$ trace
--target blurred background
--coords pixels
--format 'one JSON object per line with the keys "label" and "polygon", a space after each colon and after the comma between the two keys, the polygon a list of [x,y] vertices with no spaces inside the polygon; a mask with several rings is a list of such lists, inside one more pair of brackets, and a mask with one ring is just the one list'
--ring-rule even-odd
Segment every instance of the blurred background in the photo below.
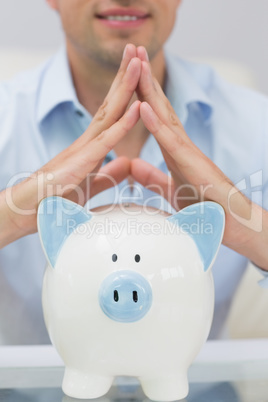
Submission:
{"label": "blurred background", "polygon": [[[268,37],[268,0],[183,0],[182,5],[178,13],[177,24],[167,46],[173,52],[185,58],[211,64],[228,80],[237,84],[248,86],[268,95],[268,79],[267,75],[268,59],[267,43]],[[56,12],[50,10],[45,0],[0,0],[0,80],[7,79],[19,71],[34,66],[45,59],[57,50],[63,41],[62,29]],[[268,294],[267,289],[262,289],[257,282],[262,276],[250,265],[240,285],[233,303],[227,326],[227,336],[234,338],[243,338],[268,337],[268,320],[263,319],[267,316],[268,300]]]}
{"label": "blurred background", "polygon": [[[244,79],[243,74],[249,74],[246,78],[251,86],[250,79],[254,81],[252,86],[257,87],[262,92],[268,94],[268,80],[267,76],[268,54],[267,48],[268,30],[268,0],[184,0],[179,12],[177,24],[168,45],[174,52],[184,57],[212,63],[220,64],[220,68],[227,69],[229,74],[235,76],[234,80]],[[28,67],[32,62],[52,53],[58,48],[62,40],[62,32],[59,20],[56,13],[49,9],[45,0],[0,0],[0,69],[4,70],[0,78],[12,75],[19,68]],[[23,60],[20,54],[34,53],[35,59]],[[8,69],[3,65],[10,55],[10,63]],[[244,71],[239,73],[239,66],[245,67]],[[13,49],[18,51],[15,59]],[[18,64],[16,57],[21,58]]]}

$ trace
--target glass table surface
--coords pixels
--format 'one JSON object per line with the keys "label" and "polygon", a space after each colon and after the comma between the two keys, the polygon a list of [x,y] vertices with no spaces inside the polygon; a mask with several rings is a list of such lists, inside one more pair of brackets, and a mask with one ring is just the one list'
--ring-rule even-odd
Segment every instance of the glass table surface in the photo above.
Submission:
{"label": "glass table surface", "polygon": [[[194,402],[268,402],[268,340],[252,340],[250,341],[218,341],[208,342],[189,370],[188,374],[189,382],[189,395],[181,401]],[[62,363],[54,348],[50,346],[43,347],[0,347],[0,402],[75,402],[80,400],[66,396],[61,390],[61,386],[64,370]],[[108,394],[98,399],[84,400],[85,401],[112,402],[120,401],[131,402],[149,402],[144,394],[137,379],[126,377],[117,377]]]}

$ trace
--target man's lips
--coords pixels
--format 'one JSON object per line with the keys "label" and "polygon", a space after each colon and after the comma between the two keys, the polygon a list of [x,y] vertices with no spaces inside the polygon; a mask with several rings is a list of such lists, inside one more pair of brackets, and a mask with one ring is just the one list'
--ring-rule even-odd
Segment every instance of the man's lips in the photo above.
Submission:
{"label": "man's lips", "polygon": [[114,28],[135,27],[141,25],[144,21],[151,16],[143,11],[134,9],[126,8],[117,8],[113,9],[107,10],[96,15],[97,18],[104,24]]}

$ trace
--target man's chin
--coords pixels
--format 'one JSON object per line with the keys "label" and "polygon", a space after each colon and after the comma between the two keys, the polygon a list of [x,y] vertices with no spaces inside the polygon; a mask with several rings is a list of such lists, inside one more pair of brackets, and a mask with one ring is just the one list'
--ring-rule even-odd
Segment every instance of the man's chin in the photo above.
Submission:
{"label": "man's chin", "polygon": [[119,66],[120,66],[124,50],[125,47],[128,42],[118,45],[111,46],[103,48],[95,49],[92,51],[89,57],[93,59],[98,64],[105,68],[118,70]]}
{"label": "man's chin", "polygon": [[161,47],[156,40],[154,41],[150,41],[139,38],[134,35],[128,35],[127,37],[107,38],[107,40],[102,39],[102,41],[91,41],[91,48],[89,53],[89,57],[102,67],[111,70],[118,70],[121,63],[124,50],[127,44],[131,43],[137,47],[142,46],[146,47],[148,54],[152,60]]}

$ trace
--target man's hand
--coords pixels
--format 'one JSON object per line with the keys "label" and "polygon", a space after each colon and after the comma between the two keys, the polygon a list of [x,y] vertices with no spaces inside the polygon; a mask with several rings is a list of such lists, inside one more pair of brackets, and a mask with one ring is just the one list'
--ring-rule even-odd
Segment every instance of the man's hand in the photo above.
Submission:
{"label": "man's hand", "polygon": [[[141,60],[136,57],[136,47],[132,45],[127,45],[121,65],[107,96],[87,129],[81,137],[27,179],[15,186],[7,189],[0,194],[0,248],[23,236],[36,231],[36,214],[39,202],[47,196],[58,195],[71,199],[83,205],[91,197],[101,191],[121,181],[129,175],[130,163],[127,158],[121,157],[107,165],[100,170],[101,175],[96,176],[106,155],[135,125],[140,117],[139,109],[140,105],[139,101],[134,102],[130,109],[126,110],[140,79],[141,69]],[[112,175],[113,181],[106,177]]]}
{"label": "man's hand", "polygon": [[138,97],[143,101],[140,106],[140,115],[147,129],[154,135],[160,146],[168,168],[171,173],[171,178],[145,162],[138,159],[132,161],[132,174],[135,180],[146,186],[159,185],[165,196],[171,195],[170,203],[178,210],[187,205],[203,200],[209,200],[214,201],[222,205],[226,214],[226,228],[223,240],[224,244],[249,258],[259,266],[268,270],[268,213],[245,197],[213,162],[202,153],[188,137],[182,125],[156,79],[152,75],[145,49],[139,46],[136,53],[142,62],[141,75],[137,89]]}

